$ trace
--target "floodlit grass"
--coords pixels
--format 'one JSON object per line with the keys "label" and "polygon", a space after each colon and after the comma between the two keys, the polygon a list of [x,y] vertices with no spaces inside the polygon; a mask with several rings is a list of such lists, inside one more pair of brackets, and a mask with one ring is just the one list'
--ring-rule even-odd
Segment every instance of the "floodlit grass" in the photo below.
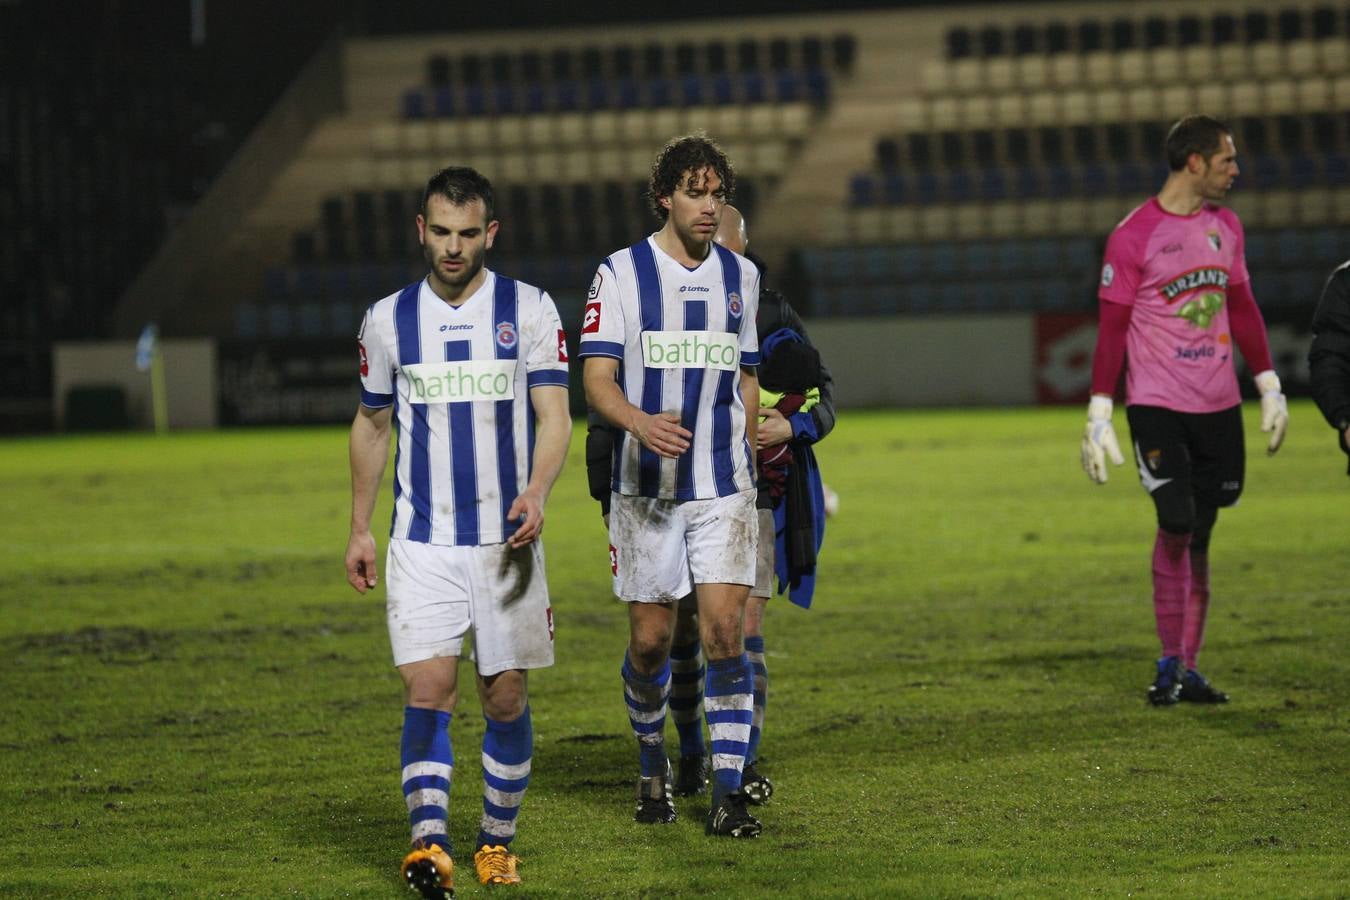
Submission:
{"label": "floodlit grass", "polygon": [[[705,839],[698,801],[680,801],[677,825],[642,828],[630,822],[636,762],[617,679],[626,635],[624,609],[609,594],[606,544],[597,510],[585,495],[580,436],[549,508],[546,532],[559,664],[531,677],[537,754],[517,840],[527,896],[635,897],[772,896],[1344,896],[1350,875],[1345,809],[1350,783],[1345,684],[1350,680],[1350,483],[1332,437],[1310,404],[1296,403],[1288,446],[1268,460],[1250,408],[1248,489],[1239,508],[1221,513],[1212,551],[1214,600],[1203,670],[1235,698],[1227,707],[1150,709],[1143,698],[1156,652],[1148,579],[1152,509],[1127,466],[1102,489],[1089,485],[1076,463],[1081,410],[846,413],[820,456],[843,507],[830,526],[815,610],[773,602],[767,624],[771,695],[762,766],[779,787],[757,842]],[[345,431],[315,430],[9,440],[0,444],[1,544],[8,552],[0,622],[0,894],[27,896],[405,896],[396,871],[407,837],[399,779],[400,684],[388,658],[381,596],[359,598],[342,579],[348,508]],[[456,716],[451,833],[459,848],[459,896],[483,896],[465,853],[477,827],[482,720],[470,691]]]}

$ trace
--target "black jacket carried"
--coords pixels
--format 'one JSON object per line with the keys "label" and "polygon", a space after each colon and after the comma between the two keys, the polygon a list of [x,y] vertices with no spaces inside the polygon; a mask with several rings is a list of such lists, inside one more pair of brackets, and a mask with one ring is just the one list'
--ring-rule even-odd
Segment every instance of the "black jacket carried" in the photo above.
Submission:
{"label": "black jacket carried", "polygon": [[1345,440],[1345,430],[1350,424],[1350,259],[1332,273],[1325,286],[1312,323],[1314,337],[1309,354],[1310,374],[1314,399],[1329,424],[1338,431],[1341,449],[1350,455],[1350,449]]}

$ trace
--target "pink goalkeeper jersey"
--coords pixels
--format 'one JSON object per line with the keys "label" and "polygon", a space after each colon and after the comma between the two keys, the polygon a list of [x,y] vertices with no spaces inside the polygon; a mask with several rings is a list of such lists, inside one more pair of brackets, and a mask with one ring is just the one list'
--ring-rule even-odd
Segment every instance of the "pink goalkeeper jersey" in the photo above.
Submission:
{"label": "pink goalkeeper jersey", "polygon": [[1154,197],[1134,210],[1116,227],[1108,240],[1099,289],[1100,299],[1133,306],[1126,344],[1126,404],[1158,406],[1182,412],[1201,413],[1225,409],[1240,403],[1227,305],[1227,287],[1249,280],[1244,257],[1244,237],[1240,221],[1231,210],[1206,203],[1195,215],[1183,216],[1166,212]]}

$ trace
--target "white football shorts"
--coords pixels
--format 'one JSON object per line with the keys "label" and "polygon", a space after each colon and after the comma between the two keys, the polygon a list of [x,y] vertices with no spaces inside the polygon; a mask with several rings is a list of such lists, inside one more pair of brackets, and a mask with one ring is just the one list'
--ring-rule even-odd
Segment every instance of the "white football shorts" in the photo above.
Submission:
{"label": "white football shorts", "polygon": [[550,666],[554,661],[552,612],[545,579],[544,552],[539,540],[514,551],[506,542],[480,546],[445,546],[391,538],[386,558],[387,620],[395,666],[432,658],[460,656],[466,634],[473,632],[473,655],[479,675],[488,676],[510,669],[532,669]]}
{"label": "white football shorts", "polygon": [[756,492],[751,490],[724,497],[700,500],[679,501],[615,494],[611,497],[610,536],[610,558],[616,597],[629,602],[673,602],[690,593],[696,583],[753,585],[755,578],[758,525],[755,506]]}
{"label": "white football shorts", "polygon": [[754,585],[751,587],[750,596],[767,599],[771,597],[774,572],[775,530],[773,511],[768,509],[757,509],[758,519],[758,543]]}

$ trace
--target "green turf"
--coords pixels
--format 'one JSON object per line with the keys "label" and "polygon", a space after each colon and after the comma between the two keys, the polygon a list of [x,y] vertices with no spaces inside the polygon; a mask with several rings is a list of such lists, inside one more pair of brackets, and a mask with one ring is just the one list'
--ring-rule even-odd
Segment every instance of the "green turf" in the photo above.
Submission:
{"label": "green turf", "polygon": [[[758,842],[704,838],[698,802],[680,800],[677,825],[641,828],[630,823],[635,757],[618,681],[626,618],[609,593],[606,543],[596,508],[585,496],[580,438],[551,504],[546,531],[559,664],[532,678],[536,758],[516,848],[523,857],[524,896],[636,897],[773,896],[1345,896],[1350,877],[1348,721],[1350,483],[1332,436],[1309,403],[1296,403],[1288,446],[1267,460],[1248,408],[1249,484],[1239,508],[1222,513],[1212,546],[1214,607],[1202,669],[1235,698],[1227,707],[1150,709],[1142,699],[1156,651],[1148,592],[1152,509],[1127,466],[1096,488],[1078,470],[1079,410],[846,413],[820,455],[843,509],[831,523],[815,610],[807,613],[775,600],[767,622],[771,696],[762,767],[779,786]],[[0,894],[28,896],[395,896],[407,824],[398,781],[399,683],[388,659],[381,596],[359,598],[342,578],[348,510],[345,432],[325,429],[9,440],[0,444],[1,536],[9,571],[0,599]],[[480,713],[467,695],[453,724],[458,770],[452,797],[452,837],[466,849],[477,826]],[[485,895],[460,854],[460,897]]]}

